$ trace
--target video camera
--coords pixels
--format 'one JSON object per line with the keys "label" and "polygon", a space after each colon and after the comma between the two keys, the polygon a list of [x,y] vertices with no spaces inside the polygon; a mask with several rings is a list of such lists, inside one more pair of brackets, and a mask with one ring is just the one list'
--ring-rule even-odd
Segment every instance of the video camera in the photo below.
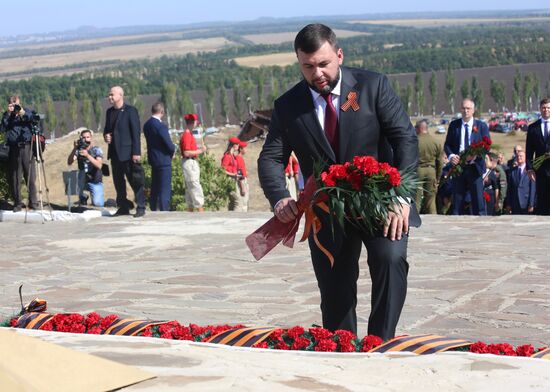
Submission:
{"label": "video camera", "polygon": [[91,143],[85,140],[85,138],[81,136],[78,140],[77,146],[77,150],[82,150],[87,148]]}

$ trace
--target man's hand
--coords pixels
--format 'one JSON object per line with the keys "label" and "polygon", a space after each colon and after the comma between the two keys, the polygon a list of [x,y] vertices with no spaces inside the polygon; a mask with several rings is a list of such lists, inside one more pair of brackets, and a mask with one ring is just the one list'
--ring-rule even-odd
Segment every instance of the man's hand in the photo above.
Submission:
{"label": "man's hand", "polygon": [[528,176],[531,181],[536,182],[536,174],[534,170],[528,170],[527,172]]}
{"label": "man's hand", "polygon": [[141,156],[139,155],[132,155],[132,161],[135,163],[139,163],[141,159]]}
{"label": "man's hand", "polygon": [[457,155],[453,155],[451,159],[451,162],[453,166],[455,166],[459,164],[460,160],[459,156]]}
{"label": "man's hand", "polygon": [[290,222],[296,218],[299,212],[296,202],[292,197],[282,198],[275,206],[274,209],[274,214],[281,222],[286,223]]}
{"label": "man's hand", "polygon": [[87,149],[80,149],[78,152],[78,153],[81,157],[85,157],[86,158],[90,157],[90,155]]}
{"label": "man's hand", "polygon": [[386,223],[385,222],[383,234],[391,240],[401,240],[403,233],[407,234],[409,230],[409,223],[410,205],[406,204],[398,204],[393,206],[393,211],[389,211]]}
{"label": "man's hand", "polygon": [[105,133],[104,136],[104,141],[108,144],[110,144],[112,140],[112,134],[110,133]]}

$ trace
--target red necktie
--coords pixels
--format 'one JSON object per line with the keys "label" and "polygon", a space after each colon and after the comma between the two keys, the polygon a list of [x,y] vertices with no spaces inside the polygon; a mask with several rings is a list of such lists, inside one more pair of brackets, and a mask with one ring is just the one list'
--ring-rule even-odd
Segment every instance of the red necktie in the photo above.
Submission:
{"label": "red necktie", "polygon": [[332,94],[330,93],[326,95],[322,95],[323,99],[326,101],[326,105],[324,123],[324,130],[327,138],[334,152],[337,153],[338,149],[338,119],[337,115],[336,110],[332,101]]}

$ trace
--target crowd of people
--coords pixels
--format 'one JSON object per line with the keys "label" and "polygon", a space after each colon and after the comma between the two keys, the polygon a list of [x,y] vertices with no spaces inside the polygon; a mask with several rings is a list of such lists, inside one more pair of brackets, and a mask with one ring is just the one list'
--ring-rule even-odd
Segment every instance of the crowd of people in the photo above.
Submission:
{"label": "crowd of people", "polygon": [[[541,118],[528,126],[526,145],[515,145],[511,158],[506,161],[503,152],[493,151],[480,155],[465,156],[472,144],[481,142],[485,138],[490,140],[490,136],[486,123],[474,118],[475,104],[471,99],[464,99],[461,106],[461,118],[453,121],[449,124],[443,149],[428,132],[428,124],[426,120],[421,120],[416,123],[419,148],[419,158],[418,175],[423,184],[417,193],[416,202],[422,213],[431,214],[435,213],[457,215],[468,214],[477,215],[527,214],[550,215],[550,161],[546,158],[550,157],[550,125],[550,97],[540,101]],[[451,175],[462,160],[461,175]],[[535,167],[534,160],[542,156],[541,167]]]}
{"label": "crowd of people", "polygon": [[[550,155],[550,138],[548,129],[550,120],[550,98],[540,101],[541,118],[528,127],[526,146],[515,145],[510,159],[506,160],[503,152],[491,151],[484,156],[463,157],[470,145],[490,136],[487,124],[473,117],[476,104],[470,99],[463,99],[461,106],[461,118],[450,122],[443,147],[429,132],[427,119],[418,120],[415,127],[418,140],[418,177],[422,184],[416,195],[416,204],[421,214],[478,215],[525,214],[550,215],[550,161],[546,159],[537,171],[533,167],[533,160],[537,157]],[[117,216],[129,214],[134,204],[126,196],[126,180],[134,192],[136,205],[135,218],[145,215],[144,171],[141,165],[140,125],[137,110],[124,102],[124,91],[119,85],[110,89],[108,97],[112,106],[106,112],[104,139],[108,145],[107,158],[111,162],[113,181],[116,190]],[[35,112],[22,106],[18,96],[11,96],[2,118],[0,129],[7,133],[6,144],[10,146],[8,165],[8,185],[13,198],[15,213],[23,208],[36,209],[38,205],[35,181],[36,167],[32,164],[33,148],[32,118]],[[147,144],[148,161],[152,168],[149,206],[152,211],[167,211],[171,210],[172,165],[177,149],[172,140],[167,126],[162,121],[165,111],[163,104],[159,101],[151,107],[151,116],[144,124],[143,131]],[[101,148],[93,144],[93,132],[83,127],[67,159],[67,165],[78,164],[78,177],[79,203],[86,206],[89,197],[93,206],[103,207],[105,202],[103,179],[110,171]],[[185,185],[185,199],[188,212],[204,212],[204,195],[200,180],[199,156],[207,151],[203,142],[199,147],[192,132],[200,123],[197,114],[189,113],[183,117],[186,125],[179,141],[179,148]],[[230,193],[228,209],[232,211],[248,211],[250,192],[247,170],[244,157],[248,143],[232,136],[219,164],[235,185]],[[295,153],[291,152],[285,170],[286,189],[295,201],[305,182]],[[28,206],[22,201],[21,182],[24,177],[28,191]],[[462,160],[466,162],[459,175],[450,176]]]}

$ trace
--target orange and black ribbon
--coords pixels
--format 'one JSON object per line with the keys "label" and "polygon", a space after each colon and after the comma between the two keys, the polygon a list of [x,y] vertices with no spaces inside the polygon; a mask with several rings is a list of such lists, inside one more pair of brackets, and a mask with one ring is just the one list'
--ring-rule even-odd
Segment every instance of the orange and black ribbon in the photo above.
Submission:
{"label": "orange and black ribbon", "polygon": [[463,339],[449,338],[437,335],[425,334],[427,335],[418,335],[397,337],[369,351],[375,353],[398,352],[412,352],[421,355],[443,352],[453,348],[469,346],[472,342]]}
{"label": "orange and black ribbon", "polygon": [[530,356],[532,357],[530,358],[546,359],[550,360],[550,347],[547,348],[536,353]]}
{"label": "orange and black ribbon", "polygon": [[231,346],[246,347],[251,347],[258,343],[259,343],[268,338],[269,336],[276,328],[268,327],[258,327],[254,328],[239,328],[227,330],[212,337],[207,340],[208,343],[222,344]]}
{"label": "orange and black ribbon", "polygon": [[24,314],[17,319],[16,328],[34,329],[38,329],[47,322],[52,319],[53,319],[54,315],[46,313],[40,312],[30,312]]}
{"label": "orange and black ribbon", "polygon": [[359,109],[359,105],[357,101],[358,96],[357,92],[353,91],[350,91],[347,96],[347,100],[341,106],[342,111],[346,111],[350,108],[350,106],[353,111],[358,111]]}
{"label": "orange and black ribbon", "polygon": [[135,336],[146,328],[166,323],[166,321],[153,321],[149,320],[129,319],[116,319],[102,334],[110,335],[127,336]]}

